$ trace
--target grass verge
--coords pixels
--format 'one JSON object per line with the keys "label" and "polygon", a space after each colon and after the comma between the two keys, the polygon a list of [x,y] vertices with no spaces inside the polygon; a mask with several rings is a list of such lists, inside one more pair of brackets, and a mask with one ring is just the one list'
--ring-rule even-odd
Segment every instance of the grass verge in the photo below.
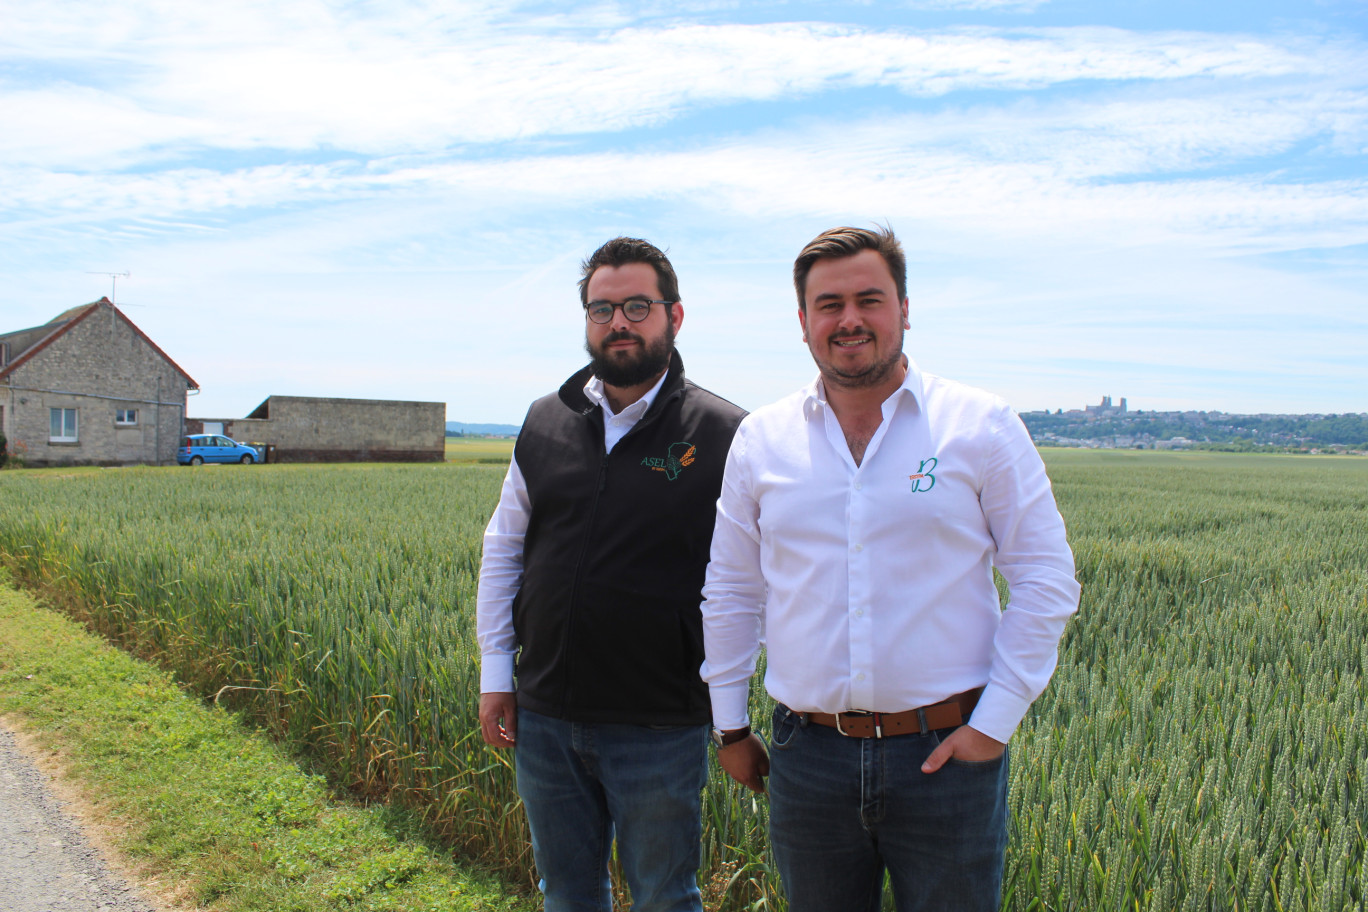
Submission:
{"label": "grass verge", "polygon": [[390,912],[501,910],[520,912],[534,907],[490,876],[463,870],[423,838],[420,826],[404,812],[384,806],[359,807],[332,800],[323,779],[306,773],[263,736],[244,729],[231,714],[203,705],[180,690],[168,675],[113,648],[13,586],[8,574],[0,567],[0,710],[59,756],[99,815],[116,826],[115,848],[136,867],[164,883],[177,883],[176,901],[218,912]]}

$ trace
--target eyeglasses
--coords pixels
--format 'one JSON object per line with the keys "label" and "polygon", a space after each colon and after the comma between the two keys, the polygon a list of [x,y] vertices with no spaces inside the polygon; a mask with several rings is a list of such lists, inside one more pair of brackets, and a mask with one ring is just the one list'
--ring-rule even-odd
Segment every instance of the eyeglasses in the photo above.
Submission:
{"label": "eyeglasses", "polygon": [[611,322],[615,308],[620,308],[628,321],[633,322],[640,322],[646,319],[650,311],[650,305],[655,304],[670,305],[678,302],[661,300],[631,299],[624,302],[593,301],[586,304],[586,312],[589,320],[598,324],[605,324]]}

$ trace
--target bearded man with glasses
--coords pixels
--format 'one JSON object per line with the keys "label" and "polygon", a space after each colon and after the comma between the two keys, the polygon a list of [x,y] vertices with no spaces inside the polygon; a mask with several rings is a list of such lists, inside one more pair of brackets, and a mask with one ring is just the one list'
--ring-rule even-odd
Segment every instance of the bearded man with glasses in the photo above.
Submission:
{"label": "bearded man with glasses", "polygon": [[710,704],[698,670],[702,662],[701,593],[726,454],[745,411],[687,381],[673,340],[684,319],[674,269],[662,251],[640,238],[615,238],[583,262],[579,291],[586,318],[585,346],[592,361],[554,393],[533,403],[523,424],[496,510],[486,530],[477,608],[482,663],[480,717],[483,739],[496,748],[515,748],[518,789],[526,811],[547,912],[612,909],[608,864],[614,839],[636,911],[699,912],[702,906],[696,878],[700,858],[701,791],[706,781]]}

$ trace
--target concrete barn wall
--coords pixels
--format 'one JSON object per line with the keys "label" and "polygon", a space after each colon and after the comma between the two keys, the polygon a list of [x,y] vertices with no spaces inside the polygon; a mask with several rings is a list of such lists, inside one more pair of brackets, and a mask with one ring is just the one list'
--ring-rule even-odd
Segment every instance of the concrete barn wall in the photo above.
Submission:
{"label": "concrete barn wall", "polygon": [[187,422],[187,433],[200,433],[206,421],[222,421],[224,434],[238,441],[272,447],[270,459],[275,462],[443,461],[445,453],[445,403],[383,400],[273,396],[267,400],[268,418],[193,418]]}

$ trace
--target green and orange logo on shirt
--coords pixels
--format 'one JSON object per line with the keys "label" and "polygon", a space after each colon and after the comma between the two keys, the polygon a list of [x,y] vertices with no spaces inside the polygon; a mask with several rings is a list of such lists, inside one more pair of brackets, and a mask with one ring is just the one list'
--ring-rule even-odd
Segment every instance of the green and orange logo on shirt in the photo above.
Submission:
{"label": "green and orange logo on shirt", "polygon": [[641,461],[641,465],[647,466],[654,471],[664,472],[668,480],[673,481],[678,477],[682,470],[692,464],[696,458],[696,447],[689,442],[677,442],[670,446],[665,457],[646,457]]}

